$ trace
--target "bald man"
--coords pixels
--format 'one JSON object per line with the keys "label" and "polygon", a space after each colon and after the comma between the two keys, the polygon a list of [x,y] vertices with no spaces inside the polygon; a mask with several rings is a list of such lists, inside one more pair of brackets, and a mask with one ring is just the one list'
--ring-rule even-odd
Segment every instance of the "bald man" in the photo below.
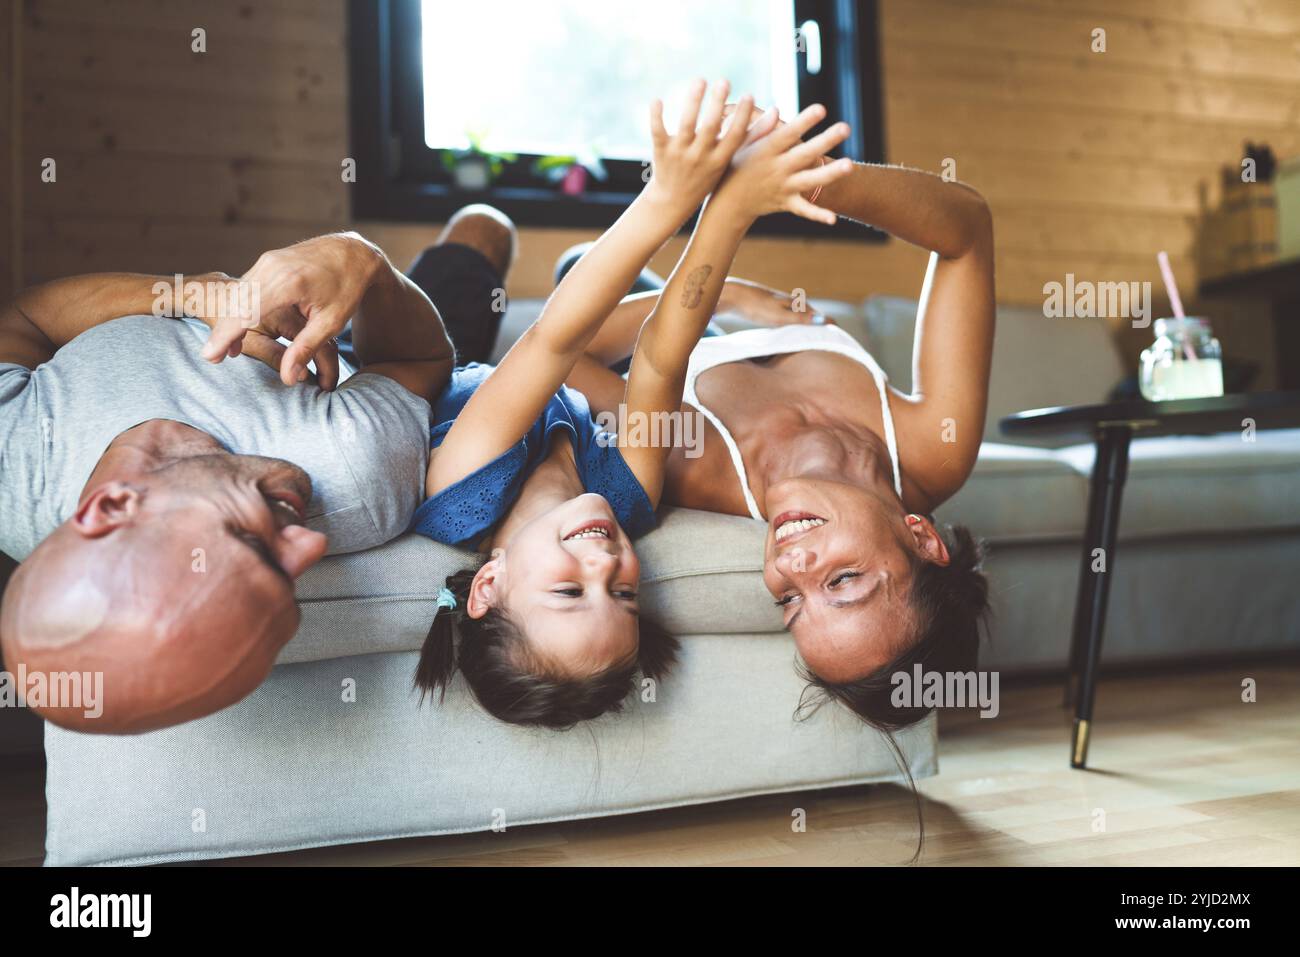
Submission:
{"label": "bald man", "polygon": [[[115,274],[75,277],[28,290],[0,314],[0,549],[20,561],[0,604],[0,642],[7,671],[43,676],[50,688],[59,674],[102,675],[103,702],[31,701],[47,720],[86,732],[136,733],[201,717],[241,699],[263,680],[299,623],[293,581],[323,555],[375,547],[404,532],[421,497],[428,452],[429,404],[449,380],[454,349],[428,294],[393,267],[379,249],[355,234],[337,234],[265,254],[243,279],[257,279],[261,311],[232,324],[228,312],[167,318],[155,315],[161,277]],[[497,249],[503,225],[484,215],[463,217],[442,239],[469,244],[486,235]],[[332,339],[350,319],[360,373],[340,366]],[[186,278],[219,283],[230,279],[217,274]],[[439,276],[423,280],[436,295]],[[454,295],[457,278],[442,270]]]}

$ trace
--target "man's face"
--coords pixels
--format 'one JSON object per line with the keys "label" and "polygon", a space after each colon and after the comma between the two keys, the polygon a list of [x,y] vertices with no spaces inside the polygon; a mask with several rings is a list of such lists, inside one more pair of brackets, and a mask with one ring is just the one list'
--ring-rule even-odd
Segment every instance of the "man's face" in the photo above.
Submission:
{"label": "man's face", "polygon": [[280,578],[292,595],[292,581],[321,557],[325,547],[324,535],[308,530],[302,525],[312,493],[310,478],[300,467],[283,460],[263,457],[216,454],[186,458],[150,474],[150,493],[143,507],[151,513],[166,509],[176,528],[175,534],[205,539],[206,547],[228,560],[231,568],[247,566],[247,575],[254,581],[266,580],[267,574]]}
{"label": "man's face", "polygon": [[325,553],[326,537],[299,524],[311,495],[310,479],[299,467],[277,459],[215,454],[182,459],[130,485],[113,481],[86,494],[75,516],[39,547],[6,594],[3,620],[4,650],[33,669],[103,672],[104,714],[98,720],[83,722],[74,714],[44,714],[53,721],[87,731],[141,731],[207,715],[246,696],[267,676],[281,648],[295,633],[300,617],[294,598],[294,580]]}
{"label": "man's face", "polygon": [[[235,629],[249,635],[259,634],[278,649],[291,638],[298,621],[293,582],[325,553],[326,537],[301,525],[311,496],[311,481],[302,469],[286,461],[262,457],[215,454],[184,459],[152,474],[140,517],[149,523],[162,523],[161,533],[170,545],[147,557],[156,581],[170,583],[158,609],[178,630],[230,635]],[[281,635],[267,630],[270,622],[292,620],[293,626]]]}

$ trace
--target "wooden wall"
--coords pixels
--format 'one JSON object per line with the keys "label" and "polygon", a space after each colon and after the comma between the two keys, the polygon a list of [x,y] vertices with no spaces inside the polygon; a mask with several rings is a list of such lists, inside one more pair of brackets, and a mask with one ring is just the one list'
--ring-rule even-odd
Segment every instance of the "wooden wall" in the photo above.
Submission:
{"label": "wooden wall", "polygon": [[[999,294],[1006,302],[1042,303],[1042,285],[1071,273],[1080,279],[1158,281],[1154,252],[1167,247],[1187,291],[1194,287],[1193,245],[1200,183],[1215,181],[1220,164],[1234,162],[1245,139],[1268,141],[1283,154],[1300,152],[1300,3],[1285,0],[880,0],[887,145],[890,160],[935,170],[952,157],[957,175],[985,192],[995,210]],[[22,241],[24,282],[103,267],[157,271],[244,268],[266,247],[348,224],[347,188],[338,175],[340,159],[348,154],[345,14],[343,0],[23,0]],[[899,242],[871,246],[825,241],[755,238],[743,248],[736,272],[775,284],[853,300],[875,292],[916,295],[925,257]],[[512,295],[546,293],[554,256],[588,231],[526,230]],[[434,234],[434,226],[364,223],[359,226],[404,262]],[[39,183],[39,162],[46,155],[58,159],[58,184]],[[207,29],[207,53],[191,53],[190,30]],[[1106,29],[1106,53],[1091,52],[1092,30]],[[676,240],[655,262],[667,270],[682,244]]]}
{"label": "wooden wall", "polygon": [[20,221],[20,216],[14,202],[20,194],[14,183],[16,168],[13,157],[17,142],[15,138],[17,131],[14,119],[14,105],[18,92],[16,76],[19,67],[15,59],[15,8],[12,0],[0,0],[0,302],[7,302],[13,295],[20,271],[20,264],[15,258]]}

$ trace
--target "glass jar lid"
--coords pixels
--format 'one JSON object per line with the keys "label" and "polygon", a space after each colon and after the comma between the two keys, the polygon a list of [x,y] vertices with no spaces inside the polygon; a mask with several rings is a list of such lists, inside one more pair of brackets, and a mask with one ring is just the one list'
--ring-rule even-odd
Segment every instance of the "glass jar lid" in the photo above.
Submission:
{"label": "glass jar lid", "polygon": [[1187,316],[1181,318],[1173,317],[1155,319],[1154,330],[1157,337],[1169,336],[1209,334],[1210,330],[1209,320],[1203,317]]}

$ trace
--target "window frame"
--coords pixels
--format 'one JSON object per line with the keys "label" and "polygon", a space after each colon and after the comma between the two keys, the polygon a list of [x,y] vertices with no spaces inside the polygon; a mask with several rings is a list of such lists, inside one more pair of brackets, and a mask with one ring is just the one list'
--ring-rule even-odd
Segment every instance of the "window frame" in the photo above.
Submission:
{"label": "window frame", "polygon": [[[442,152],[425,145],[420,10],[420,0],[349,0],[349,40],[351,152],[356,164],[356,180],[350,187],[353,220],[442,222],[467,203],[484,202],[499,207],[520,226],[545,228],[608,227],[639,192],[641,161],[605,161],[611,172],[609,184],[596,184],[579,196],[564,196],[556,186],[533,184],[525,171],[534,157],[522,157],[484,190],[467,190],[456,186],[442,170]],[[814,18],[822,27],[822,69],[817,76],[808,75],[803,57],[797,64],[800,102],[825,102],[829,117],[814,132],[843,117],[854,128],[850,139],[833,153],[868,162],[884,162],[884,133],[876,0],[795,0],[796,25]],[[830,228],[784,212],[760,218],[752,233],[880,241],[886,236],[845,221]],[[629,168],[635,168],[636,183],[629,178]]]}

